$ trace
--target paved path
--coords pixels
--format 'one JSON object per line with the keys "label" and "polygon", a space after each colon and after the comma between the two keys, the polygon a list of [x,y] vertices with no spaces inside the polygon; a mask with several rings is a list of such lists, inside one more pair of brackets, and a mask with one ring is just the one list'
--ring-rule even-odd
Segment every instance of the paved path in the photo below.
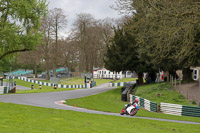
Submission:
{"label": "paved path", "polygon": [[[113,113],[98,111],[91,110],[75,107],[70,106],[66,105],[63,104],[62,100],[69,99],[84,97],[90,95],[92,95],[109,90],[114,89],[114,87],[108,87],[107,88],[108,84],[103,84],[103,85],[88,89],[81,89],[68,91],[52,92],[42,93],[22,94],[16,94],[4,95],[0,95],[0,101],[2,102],[9,103],[13,103],[27,105],[43,107],[50,108],[60,109],[77,111],[82,112],[92,113],[99,114],[110,115],[125,117],[131,117],[124,115],[122,116],[118,113]],[[180,121],[163,119],[151,118],[145,117],[141,117],[135,116],[130,118],[137,118],[155,120],[166,121],[173,122],[191,124],[199,124],[200,126],[200,123],[194,122]]]}

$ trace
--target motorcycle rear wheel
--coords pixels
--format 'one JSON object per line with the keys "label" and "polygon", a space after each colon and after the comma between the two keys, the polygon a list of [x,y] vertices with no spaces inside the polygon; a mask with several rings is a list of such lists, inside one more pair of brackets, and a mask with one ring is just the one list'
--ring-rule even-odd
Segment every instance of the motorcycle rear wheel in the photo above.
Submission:
{"label": "motorcycle rear wheel", "polygon": [[125,113],[125,108],[123,108],[120,113],[122,115],[126,114]]}

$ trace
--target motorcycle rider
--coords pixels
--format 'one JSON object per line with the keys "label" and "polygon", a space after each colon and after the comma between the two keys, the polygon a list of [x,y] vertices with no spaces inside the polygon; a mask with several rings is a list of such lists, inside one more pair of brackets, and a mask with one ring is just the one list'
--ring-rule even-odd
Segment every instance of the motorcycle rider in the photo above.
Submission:
{"label": "motorcycle rider", "polygon": [[130,106],[133,105],[138,104],[139,100],[140,99],[135,99],[134,102],[128,104],[125,109],[126,109]]}

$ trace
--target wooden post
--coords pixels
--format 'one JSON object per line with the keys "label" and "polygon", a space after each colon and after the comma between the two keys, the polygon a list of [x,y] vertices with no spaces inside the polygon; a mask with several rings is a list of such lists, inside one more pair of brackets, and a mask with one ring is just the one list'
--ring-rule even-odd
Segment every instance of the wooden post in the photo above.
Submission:
{"label": "wooden post", "polygon": [[168,72],[167,78],[167,82],[169,82],[169,74]]}
{"label": "wooden post", "polygon": [[181,79],[179,79],[179,94],[180,92],[180,91]]}
{"label": "wooden post", "polygon": [[160,107],[157,103],[157,113],[160,112]]}
{"label": "wooden post", "polygon": [[170,74],[169,81],[170,79],[170,83],[172,86],[172,76]]}
{"label": "wooden post", "polygon": [[198,78],[199,80],[199,107],[200,105],[200,70],[198,70],[199,72]]}
{"label": "wooden post", "polygon": [[175,91],[176,89],[176,76],[175,78]]}
{"label": "wooden post", "polygon": [[187,88],[187,100],[188,98],[188,86]]}

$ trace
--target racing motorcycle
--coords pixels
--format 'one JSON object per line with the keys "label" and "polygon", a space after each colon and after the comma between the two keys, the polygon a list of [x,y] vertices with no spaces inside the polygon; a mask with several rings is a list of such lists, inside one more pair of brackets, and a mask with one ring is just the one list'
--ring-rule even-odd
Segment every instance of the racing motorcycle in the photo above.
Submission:
{"label": "racing motorcycle", "polygon": [[132,116],[136,115],[137,111],[140,109],[137,103],[133,103],[135,104],[127,104],[126,103],[125,108],[122,109],[120,113],[121,115],[125,115],[124,114]]}

